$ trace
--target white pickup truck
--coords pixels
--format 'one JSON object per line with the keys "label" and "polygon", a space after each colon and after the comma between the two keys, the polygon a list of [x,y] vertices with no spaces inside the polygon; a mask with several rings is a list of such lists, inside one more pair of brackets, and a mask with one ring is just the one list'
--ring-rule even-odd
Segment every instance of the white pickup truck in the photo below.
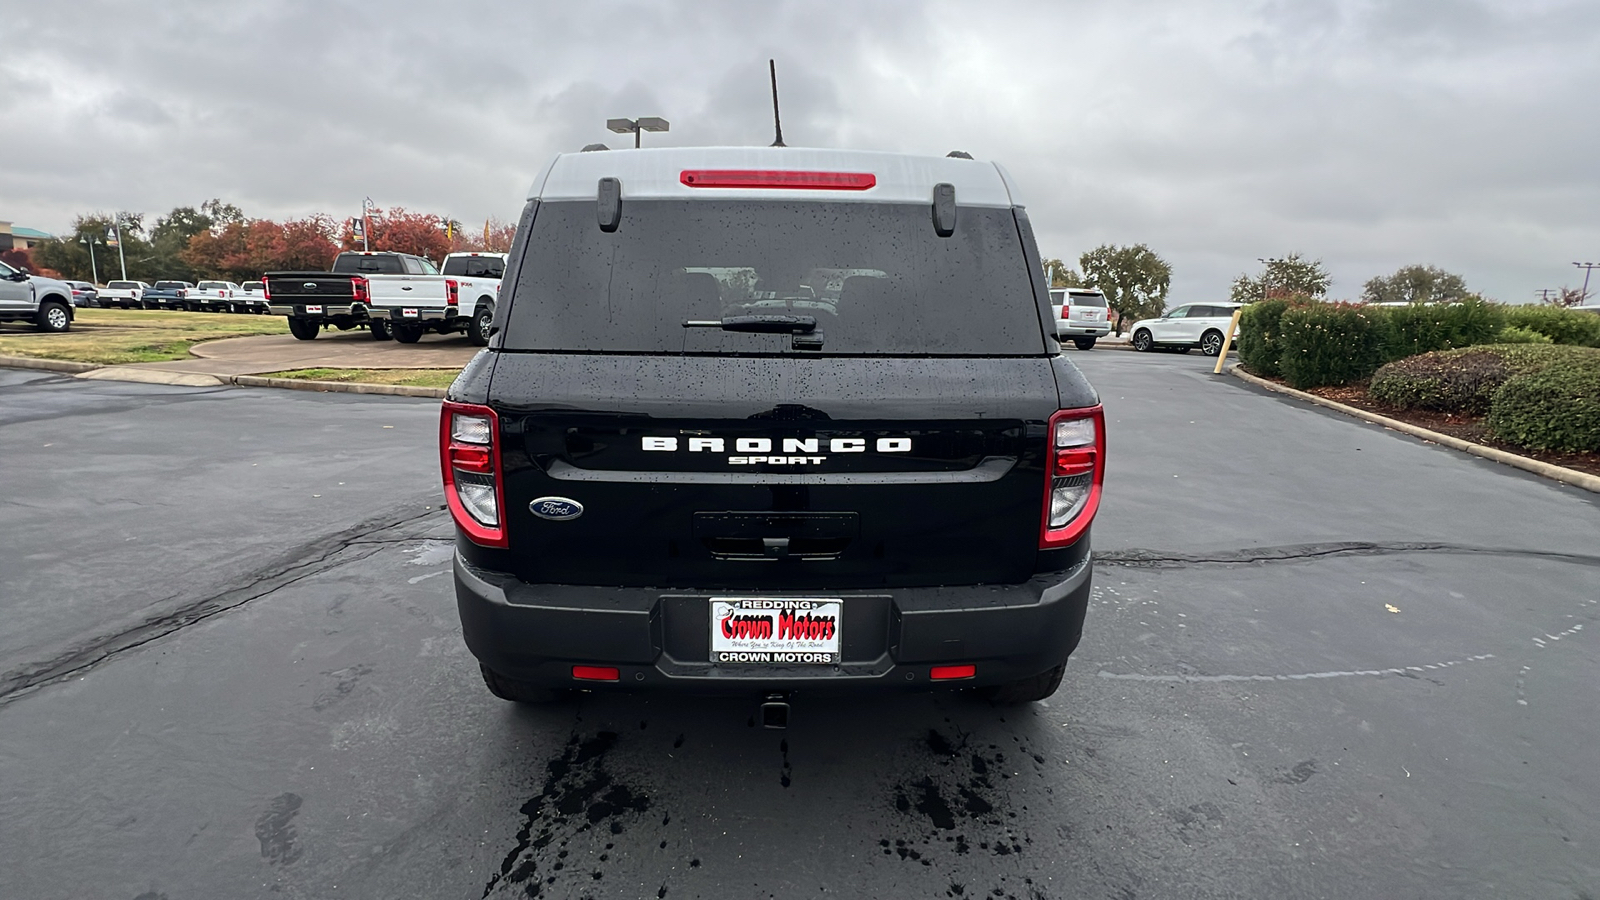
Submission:
{"label": "white pickup truck", "polygon": [[457,281],[459,307],[471,310],[467,336],[475,345],[484,346],[488,341],[493,315],[508,257],[506,253],[470,252],[451,253],[445,257],[441,269],[444,275]]}
{"label": "white pickup truck", "polygon": [[104,308],[118,307],[125,309],[141,309],[143,292],[151,288],[149,284],[139,281],[125,281],[109,281],[105,288],[99,291],[98,300]]}

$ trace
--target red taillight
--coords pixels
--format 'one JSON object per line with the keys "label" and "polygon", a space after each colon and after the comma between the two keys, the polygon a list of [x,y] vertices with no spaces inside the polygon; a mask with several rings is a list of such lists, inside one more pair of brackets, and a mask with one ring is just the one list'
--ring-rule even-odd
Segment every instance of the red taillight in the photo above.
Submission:
{"label": "red taillight", "polygon": [[1047,431],[1047,466],[1041,529],[1040,550],[1071,545],[1078,540],[1091,523],[1096,513],[1102,491],[1105,468],[1105,435],[1103,409],[1098,406],[1087,409],[1061,410],[1051,417]]}
{"label": "red taillight", "polygon": [[451,306],[459,306],[459,283],[454,279],[446,279],[447,300],[447,304]]}
{"label": "red taillight", "polygon": [[445,401],[442,406],[440,433],[441,463],[446,501],[456,525],[473,542],[483,546],[505,548],[508,544],[504,518],[505,508],[498,435],[498,417],[489,407]]}
{"label": "red taillight", "polygon": [[614,682],[620,680],[620,670],[616,667],[576,665],[572,667],[572,677],[577,680],[600,681],[607,681]]}
{"label": "red taillight", "polygon": [[267,280],[264,275],[261,281],[262,289],[262,294],[264,299],[270,299],[270,291]]}
{"label": "red taillight", "polygon": [[351,279],[352,297],[353,301],[366,303],[370,301],[370,283],[367,278],[360,276],[356,276]]}
{"label": "red taillight", "polygon": [[1061,308],[1061,318],[1064,320],[1070,318],[1070,306],[1065,304]]}
{"label": "red taillight", "polygon": [[931,680],[952,680],[974,678],[976,673],[974,664],[935,666],[931,668],[929,676]]}
{"label": "red taillight", "polygon": [[869,173],[762,170],[682,170],[679,181],[688,187],[699,188],[765,188],[831,190],[865,190],[876,186],[876,176]]}

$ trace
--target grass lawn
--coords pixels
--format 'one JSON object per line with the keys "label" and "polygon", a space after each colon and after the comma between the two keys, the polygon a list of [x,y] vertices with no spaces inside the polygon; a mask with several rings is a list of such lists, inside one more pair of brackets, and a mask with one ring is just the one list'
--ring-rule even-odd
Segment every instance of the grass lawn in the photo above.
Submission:
{"label": "grass lawn", "polygon": [[287,318],[277,316],[149,310],[78,309],[72,331],[59,334],[36,333],[32,328],[13,325],[0,329],[0,354],[103,364],[119,364],[190,359],[189,347],[199,342],[232,337],[287,333]]}
{"label": "grass lawn", "polygon": [[449,387],[459,373],[460,369],[372,369],[310,368],[268,373],[265,377],[322,381],[347,382],[441,388]]}

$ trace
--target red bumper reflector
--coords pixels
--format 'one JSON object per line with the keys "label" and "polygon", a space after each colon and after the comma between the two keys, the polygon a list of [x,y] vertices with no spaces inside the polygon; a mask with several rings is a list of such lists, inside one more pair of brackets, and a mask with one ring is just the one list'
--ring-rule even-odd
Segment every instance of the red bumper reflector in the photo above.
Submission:
{"label": "red bumper reflector", "polygon": [[930,680],[954,680],[971,678],[975,677],[976,668],[974,664],[967,664],[963,665],[937,666],[930,668]]}
{"label": "red bumper reflector", "polygon": [[865,190],[876,186],[876,176],[870,173],[760,170],[682,170],[679,181],[688,187],[701,188],[758,188],[836,190]]}
{"label": "red bumper reflector", "polygon": [[609,667],[577,665],[572,668],[572,678],[579,680],[602,681],[620,681],[620,670],[615,667]]}

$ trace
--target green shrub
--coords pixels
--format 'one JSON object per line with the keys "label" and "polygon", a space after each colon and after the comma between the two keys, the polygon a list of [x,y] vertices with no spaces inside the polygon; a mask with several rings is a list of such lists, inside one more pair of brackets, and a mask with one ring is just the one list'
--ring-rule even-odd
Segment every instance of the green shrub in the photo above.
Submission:
{"label": "green shrub", "polygon": [[1477,297],[1470,297],[1460,302],[1432,304],[1414,304],[1403,307],[1375,307],[1386,315],[1388,325],[1385,352],[1386,360],[1397,360],[1427,352],[1472,346],[1492,342],[1504,325],[1504,313],[1501,305],[1489,303]]}
{"label": "green shrub", "polygon": [[1343,303],[1314,303],[1286,309],[1280,318],[1277,339],[1280,349],[1279,368],[1288,383],[1295,388],[1345,384],[1369,378],[1383,361],[1388,328],[1387,318],[1376,308]]}
{"label": "green shrub", "polygon": [[1402,409],[1424,409],[1437,411],[1482,413],[1488,410],[1495,390],[1512,375],[1512,368],[1500,354],[1475,348],[1465,350],[1427,353],[1383,365],[1373,374],[1368,394],[1379,402]]}
{"label": "green shrub", "polygon": [[1600,357],[1592,357],[1585,361],[1570,360],[1548,366],[1539,371],[1509,378],[1494,394],[1487,423],[1491,432],[1506,441],[1537,450],[1600,452]]}
{"label": "green shrub", "polygon": [[1284,313],[1291,305],[1290,301],[1283,299],[1266,299],[1246,305],[1241,315],[1238,339],[1238,350],[1240,361],[1253,373],[1270,377],[1278,376],[1281,351],[1278,342],[1279,323]]}
{"label": "green shrub", "polygon": [[1505,326],[1493,340],[1499,344],[1553,344],[1553,340],[1548,335],[1520,326]]}
{"label": "green shrub", "polygon": [[1577,311],[1561,307],[1537,305],[1505,306],[1504,315],[1506,325],[1530,330],[1547,336],[1555,343],[1591,347],[1600,347],[1600,314]]}

